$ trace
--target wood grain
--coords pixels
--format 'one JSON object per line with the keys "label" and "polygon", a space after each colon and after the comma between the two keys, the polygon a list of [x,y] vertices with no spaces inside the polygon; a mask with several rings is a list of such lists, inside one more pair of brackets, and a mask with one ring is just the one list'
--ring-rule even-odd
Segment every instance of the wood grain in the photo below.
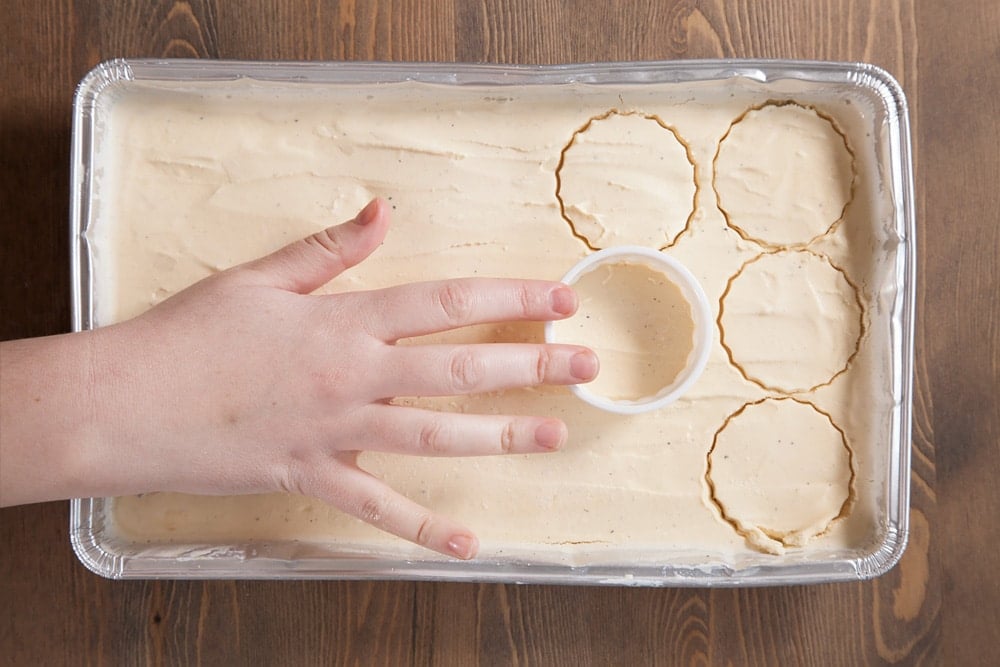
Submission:
{"label": "wood grain", "polygon": [[[922,349],[928,357],[929,409],[938,457],[937,490],[939,501],[931,535],[938,543],[942,597],[941,629],[954,664],[975,664],[983,659],[982,638],[994,637],[1000,624],[1000,582],[996,547],[1000,542],[1000,493],[997,489],[997,475],[1000,470],[1000,264],[1000,226],[996,222],[1000,196],[1000,6],[989,2],[974,12],[949,12],[931,3],[921,6],[921,24],[936,27],[935,38],[923,42],[919,66],[935,74],[925,103],[916,109],[923,132],[920,136],[924,214],[922,264]],[[944,46],[962,41],[960,52]]]}
{"label": "wood grain", "polygon": [[4,95],[0,99],[0,335],[4,339],[69,330],[68,219],[70,109],[74,84],[106,57],[129,56],[259,59],[420,60],[540,63],[644,59],[754,57],[860,60],[878,63],[899,78],[910,99],[916,151],[920,269],[913,451],[912,536],[902,564],[877,582],[751,590],[644,590],[472,584],[303,582],[108,582],[79,566],[68,545],[66,503],[7,509],[0,512],[0,664],[382,664],[447,665],[570,664],[986,664],[1000,618],[1000,582],[995,551],[1000,541],[1000,409],[1000,224],[1000,10],[993,0],[941,3],[906,0],[774,0],[769,2],[522,0],[253,1],[17,0],[5,3],[0,35]]}

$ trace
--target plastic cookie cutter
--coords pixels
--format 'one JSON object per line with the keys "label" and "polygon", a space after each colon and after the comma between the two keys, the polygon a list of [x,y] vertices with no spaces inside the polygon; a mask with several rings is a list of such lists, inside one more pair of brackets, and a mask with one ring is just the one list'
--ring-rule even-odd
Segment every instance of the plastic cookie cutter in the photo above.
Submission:
{"label": "plastic cookie cutter", "polygon": [[[694,325],[693,344],[683,368],[670,383],[652,395],[635,400],[615,400],[594,392],[587,384],[571,385],[570,390],[583,401],[602,410],[620,414],[631,415],[657,410],[674,402],[689,390],[699,378],[706,366],[713,338],[714,324],[708,300],[698,280],[682,263],[660,251],[640,246],[617,246],[590,254],[570,269],[561,281],[572,286],[583,276],[605,265],[626,264],[641,265],[664,275],[679,288],[683,296],[690,306]],[[547,343],[562,342],[556,340],[555,322],[546,322],[544,336]]]}

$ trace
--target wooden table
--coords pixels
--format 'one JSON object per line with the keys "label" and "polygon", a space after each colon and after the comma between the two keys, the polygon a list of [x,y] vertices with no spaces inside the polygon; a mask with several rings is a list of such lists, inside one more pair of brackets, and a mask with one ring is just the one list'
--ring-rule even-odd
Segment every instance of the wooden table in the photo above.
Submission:
{"label": "wooden table", "polygon": [[110,582],[86,572],[70,551],[67,502],[0,510],[0,664],[306,664],[315,663],[420,664],[802,664],[942,663],[967,666],[995,661],[1000,612],[1000,389],[1000,5],[993,0],[954,3],[908,0],[775,0],[761,3],[688,0],[629,2],[362,0],[181,1],[17,0],[4,3],[0,31],[2,70],[0,242],[0,338],[60,333],[69,330],[68,218],[70,113],[74,84],[98,61],[118,56],[278,59],[482,61],[524,63],[713,57],[764,57],[870,61],[886,68],[900,80],[910,99],[914,131],[920,253],[913,455],[912,536],[902,563],[874,582],[753,590],[663,590],[415,583],[267,582]]}

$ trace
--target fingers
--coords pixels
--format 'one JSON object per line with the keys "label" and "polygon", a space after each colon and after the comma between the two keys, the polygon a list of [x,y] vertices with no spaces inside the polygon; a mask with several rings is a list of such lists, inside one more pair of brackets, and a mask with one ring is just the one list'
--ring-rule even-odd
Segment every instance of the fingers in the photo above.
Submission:
{"label": "fingers", "polygon": [[373,199],[353,220],[326,229],[284,247],[269,255],[246,264],[242,268],[262,273],[269,285],[303,294],[314,291],[347,269],[359,263],[374,251],[383,240],[388,228],[388,214],[385,204],[379,199]]}
{"label": "fingers", "polygon": [[531,417],[458,414],[391,405],[373,405],[366,408],[366,441],[357,443],[359,449],[425,456],[473,456],[549,452],[559,449],[566,441],[567,433],[565,425],[558,419]]}
{"label": "fingers", "polygon": [[445,517],[438,515],[410,500],[352,463],[337,459],[334,464],[337,468],[335,475],[315,481],[302,490],[306,493],[315,496],[380,529],[445,555],[468,560],[475,556],[478,550],[478,541],[474,534],[462,525]]}
{"label": "fingers", "polygon": [[[507,417],[442,413],[399,406],[379,405],[369,407],[365,432],[369,440],[357,444],[366,450],[383,451],[429,456],[465,456],[552,451],[562,446],[566,439],[566,427],[560,420],[531,417]],[[302,493],[316,497],[380,529],[443,554],[462,559],[474,558],[478,550],[478,539],[465,527],[410,500],[356,465],[356,452],[340,452],[333,457],[334,474],[316,470],[298,485]]]}
{"label": "fingers", "polygon": [[373,388],[379,398],[391,398],[399,396],[447,396],[480,393],[512,388],[550,384],[565,385],[591,381],[597,374],[600,365],[595,354],[587,348],[573,345],[517,344],[475,344],[461,345],[396,346],[388,351],[386,372],[378,374]]}
{"label": "fingers", "polygon": [[409,284],[367,293],[376,310],[373,319],[373,333],[388,341],[427,334],[479,323],[522,320],[543,321],[565,318],[576,311],[578,304],[575,292],[569,287],[557,282],[530,280],[470,278]]}

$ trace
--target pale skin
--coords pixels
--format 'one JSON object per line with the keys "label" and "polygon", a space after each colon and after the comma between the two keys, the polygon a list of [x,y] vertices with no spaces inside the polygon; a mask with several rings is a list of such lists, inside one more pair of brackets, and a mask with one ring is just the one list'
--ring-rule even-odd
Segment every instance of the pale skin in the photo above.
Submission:
{"label": "pale skin", "polygon": [[469,394],[523,386],[587,382],[597,376],[598,362],[592,351],[578,346],[533,344],[395,345],[397,340],[483,322],[561,319],[575,313],[578,298],[570,288],[557,282],[501,279],[465,279],[411,284],[375,291],[320,295],[310,294],[378,248],[390,225],[385,203],[375,199],[352,220],[292,244],[272,254],[204,279],[133,320],[86,332],[0,344],[0,506],[70,498],[170,491],[206,494],[245,494],[281,491],[316,497],[395,535],[456,558],[474,558],[479,540],[469,528],[409,500],[357,466],[358,453],[368,450],[428,456],[467,456],[553,452],[567,441],[566,425],[554,418],[441,413],[389,403],[395,397]]}

